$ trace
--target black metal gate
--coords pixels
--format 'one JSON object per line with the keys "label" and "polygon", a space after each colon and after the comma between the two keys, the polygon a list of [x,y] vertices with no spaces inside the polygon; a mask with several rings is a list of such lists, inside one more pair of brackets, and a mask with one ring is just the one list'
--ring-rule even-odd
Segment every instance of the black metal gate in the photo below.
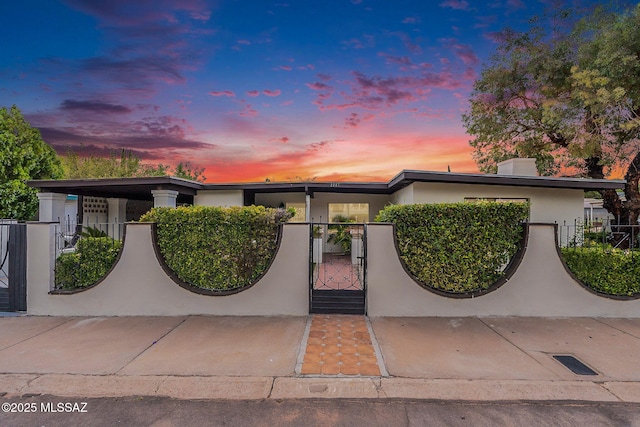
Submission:
{"label": "black metal gate", "polygon": [[310,313],[366,314],[366,228],[365,224],[345,223],[312,223],[310,237]]}
{"label": "black metal gate", "polygon": [[15,311],[26,311],[26,225],[14,223],[2,223],[0,226],[0,312]]}

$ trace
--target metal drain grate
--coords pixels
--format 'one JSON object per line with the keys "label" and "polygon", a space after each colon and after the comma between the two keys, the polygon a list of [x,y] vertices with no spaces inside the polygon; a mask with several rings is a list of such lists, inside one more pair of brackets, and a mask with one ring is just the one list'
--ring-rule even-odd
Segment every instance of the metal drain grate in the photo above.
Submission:
{"label": "metal drain grate", "polygon": [[582,362],[573,356],[567,355],[553,355],[553,358],[561,363],[575,374],[580,375],[598,375],[598,374]]}

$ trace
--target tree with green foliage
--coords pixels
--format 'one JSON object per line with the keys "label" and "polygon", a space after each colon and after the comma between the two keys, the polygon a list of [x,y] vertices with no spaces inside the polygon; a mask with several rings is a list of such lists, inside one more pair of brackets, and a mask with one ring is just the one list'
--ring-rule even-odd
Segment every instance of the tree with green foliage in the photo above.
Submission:
{"label": "tree with green foliage", "polygon": [[8,109],[4,107],[0,108],[0,217],[22,220],[28,220],[33,219],[37,212],[38,206],[37,190],[27,186],[25,181],[33,179],[56,179],[62,177],[62,168],[59,160],[54,150],[42,138],[39,131],[31,126],[25,119],[19,109],[15,105]]}
{"label": "tree with green foliage", "polygon": [[553,14],[550,26],[545,19],[533,18],[529,31],[521,33],[510,30],[504,31],[504,39],[476,82],[470,100],[470,109],[462,118],[468,133],[475,137],[471,142],[474,158],[483,172],[495,172],[497,163],[513,157],[534,157],[541,175],[553,175],[560,172],[602,179],[614,168],[626,169],[625,202],[612,190],[602,191],[604,206],[622,224],[636,223],[640,212],[640,150],[640,5],[621,11],[614,11],[599,7],[577,22],[571,17],[584,15],[580,11],[566,10]]}
{"label": "tree with green foliage", "polygon": [[98,178],[113,178],[130,177],[153,176],[163,176],[167,175],[169,167],[161,164],[155,166],[143,164],[140,159],[131,152],[131,150],[122,149],[119,154],[115,151],[111,151],[109,157],[85,156],[80,156],[76,153],[70,150],[62,158],[62,162],[64,170],[64,178],[69,179]]}
{"label": "tree with green foliage", "polygon": [[207,179],[203,174],[205,169],[194,165],[189,161],[185,162],[181,162],[176,166],[171,175],[175,177],[186,179],[199,182],[203,182]]}
{"label": "tree with green foliage", "polygon": [[170,166],[162,164],[146,164],[130,150],[122,149],[119,154],[115,151],[111,151],[109,157],[87,156],[80,156],[72,151],[68,151],[66,155],[61,158],[64,171],[64,178],[69,179],[106,178],[171,176],[202,182],[207,178],[203,174],[205,168],[199,168],[189,162],[179,163],[172,171]]}

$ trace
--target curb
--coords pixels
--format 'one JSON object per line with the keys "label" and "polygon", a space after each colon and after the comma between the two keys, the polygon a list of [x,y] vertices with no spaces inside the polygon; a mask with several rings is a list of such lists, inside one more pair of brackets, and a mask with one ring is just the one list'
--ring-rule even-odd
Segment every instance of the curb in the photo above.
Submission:
{"label": "curb", "polygon": [[486,402],[505,401],[564,401],[640,403],[640,382],[542,381],[520,380],[459,380],[370,377],[339,378],[331,377],[277,377],[171,376],[36,374],[0,374],[0,397],[46,395],[93,398],[108,397],[144,396],[167,397],[181,399],[239,400],[341,398],[366,399],[401,399]]}

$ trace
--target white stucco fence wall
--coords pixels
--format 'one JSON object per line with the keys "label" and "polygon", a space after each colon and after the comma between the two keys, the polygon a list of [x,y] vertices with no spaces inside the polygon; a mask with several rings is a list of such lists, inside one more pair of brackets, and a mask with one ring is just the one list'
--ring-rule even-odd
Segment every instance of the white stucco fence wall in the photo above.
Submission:
{"label": "white stucco fence wall", "polygon": [[393,237],[393,226],[388,224],[369,224],[367,234],[367,291],[368,315],[373,317],[394,316],[520,316],[543,317],[640,317],[640,300],[622,301],[598,296],[585,289],[568,274],[556,250],[553,224],[530,224],[528,243],[522,261],[514,274],[504,285],[492,292],[473,298],[451,298],[440,296],[418,285],[404,270],[395,248]]}
{"label": "white stucco fence wall", "polygon": [[[173,315],[206,314],[213,315],[282,315],[303,316],[309,313],[309,264],[309,224],[288,224],[284,226],[279,250],[269,270],[253,287],[236,294],[225,296],[211,296],[196,294],[181,287],[168,276],[158,262],[153,248],[151,224],[127,223],[126,238],[121,257],[114,268],[100,284],[85,291],[69,295],[49,294],[53,281],[55,224],[29,223],[27,227],[27,314],[68,316]],[[640,318],[640,300],[622,301],[598,296],[585,289],[567,273],[556,251],[553,224],[530,224],[527,248],[519,267],[507,283],[491,293],[473,298],[446,298],[422,288],[403,269],[394,245],[392,225],[387,224],[369,224],[367,234],[367,293],[368,315],[373,317],[392,316],[516,316],[549,317],[619,317]]]}
{"label": "white stucco fence wall", "polygon": [[308,270],[308,253],[309,230],[307,224],[284,224],[280,246],[272,265],[263,277],[252,287],[236,294],[224,296],[212,296],[196,294],[179,286],[164,271],[158,262],[153,248],[151,224],[139,223],[127,223],[125,241],[119,261],[103,281],[96,286],[79,293],[63,295],[49,294],[53,281],[53,254],[54,224],[30,223],[27,230],[28,247],[27,294],[27,314],[39,315],[82,316],[155,315],[172,316],[195,314],[224,315],[287,315],[296,316],[307,315],[309,311]]}

